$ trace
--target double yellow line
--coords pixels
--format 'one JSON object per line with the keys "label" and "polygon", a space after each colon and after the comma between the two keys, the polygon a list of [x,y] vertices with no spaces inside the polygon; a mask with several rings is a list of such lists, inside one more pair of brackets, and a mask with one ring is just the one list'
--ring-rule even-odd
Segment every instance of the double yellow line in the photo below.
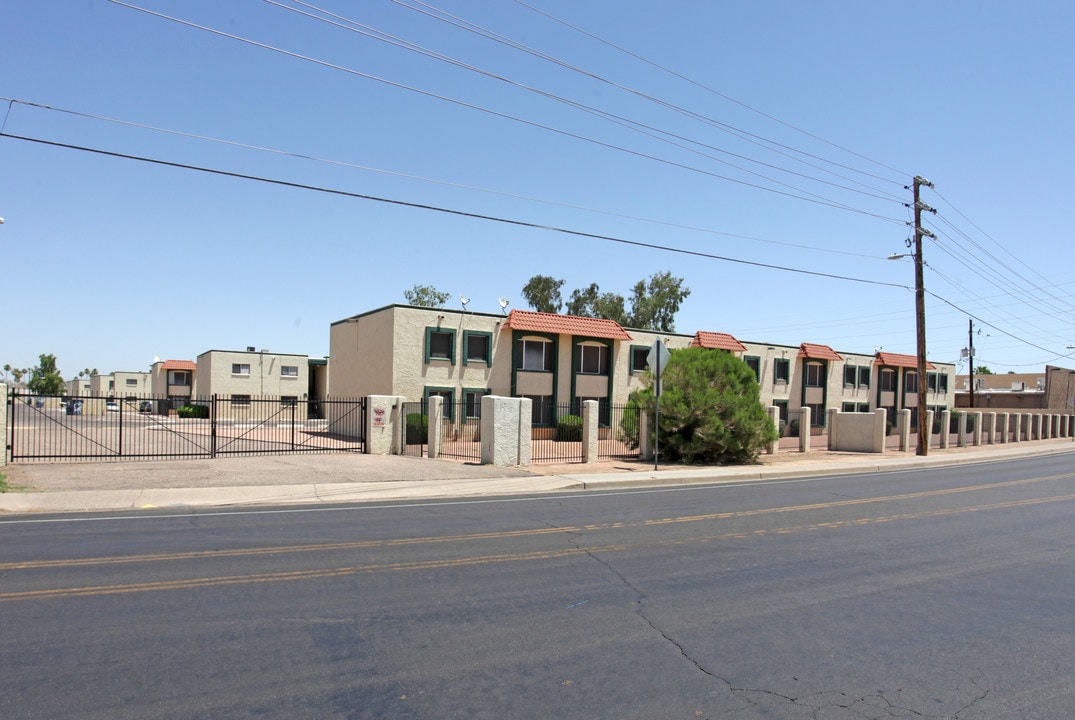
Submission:
{"label": "double yellow line", "polygon": [[[0,592],[0,602],[194,589],[228,585],[321,579],[377,572],[416,571],[498,563],[539,561],[582,554],[616,552],[640,548],[700,543],[803,532],[987,511],[1075,500],[1073,494],[1016,500],[1004,502],[748,531],[731,532],[655,542],[564,548],[550,550],[399,563],[386,563],[311,570],[210,577],[138,583],[6,592]],[[0,572],[41,569],[153,562],[250,557],[284,554],[491,540],[561,534],[576,534],[681,523],[691,523],[848,507],[1007,488],[1075,477],[1075,472],[1057,475],[948,489],[753,510],[734,511],[648,520],[455,535],[224,550],[0,563]]]}

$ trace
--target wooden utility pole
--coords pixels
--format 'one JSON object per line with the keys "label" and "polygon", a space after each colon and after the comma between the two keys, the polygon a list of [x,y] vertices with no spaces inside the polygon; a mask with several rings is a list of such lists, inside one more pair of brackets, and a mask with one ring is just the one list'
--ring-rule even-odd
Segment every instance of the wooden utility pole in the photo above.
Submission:
{"label": "wooden utility pole", "polygon": [[973,319],[968,318],[969,326],[968,332],[969,336],[968,354],[969,368],[969,388],[970,392],[969,399],[969,408],[975,408],[975,379],[974,375],[975,371],[974,360],[973,331]]}
{"label": "wooden utility pole", "polygon": [[924,456],[928,455],[932,427],[925,427],[927,415],[926,394],[927,376],[925,310],[923,236],[934,237],[932,233],[921,225],[921,214],[923,210],[937,212],[920,201],[920,186],[933,188],[933,184],[918,175],[913,178],[913,203],[914,221],[916,325],[918,387],[917,400],[918,427],[917,438],[917,455]]}

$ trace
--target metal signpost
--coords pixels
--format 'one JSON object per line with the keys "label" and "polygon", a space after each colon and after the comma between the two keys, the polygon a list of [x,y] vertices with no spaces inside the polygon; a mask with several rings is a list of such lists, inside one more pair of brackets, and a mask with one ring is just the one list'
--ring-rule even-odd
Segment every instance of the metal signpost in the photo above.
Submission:
{"label": "metal signpost", "polygon": [[662,386],[661,380],[662,368],[667,366],[670,358],[670,352],[659,337],[654,342],[647,356],[647,361],[650,367],[654,369],[655,383],[655,396],[656,402],[654,428],[654,469],[658,470],[659,458],[659,438],[658,434],[659,424],[659,411]]}

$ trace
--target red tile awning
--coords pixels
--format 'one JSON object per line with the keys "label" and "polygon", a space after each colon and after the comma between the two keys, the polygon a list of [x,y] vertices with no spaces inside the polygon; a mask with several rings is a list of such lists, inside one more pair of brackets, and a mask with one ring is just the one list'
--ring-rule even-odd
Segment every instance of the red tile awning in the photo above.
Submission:
{"label": "red tile awning", "polygon": [[[907,368],[917,368],[917,357],[913,355],[895,353],[879,351],[876,356],[876,360],[877,364],[884,366]],[[932,362],[926,361],[927,369],[936,369]]]}
{"label": "red tile awning", "polygon": [[826,345],[807,343],[802,343],[800,347],[799,357],[811,359],[828,360],[842,361],[844,359],[830,347]]}
{"label": "red tile awning", "polygon": [[162,365],[162,369],[167,370],[182,370],[195,371],[197,368],[195,361],[185,360],[167,360]]}
{"label": "red tile awning", "polygon": [[615,321],[605,319],[580,317],[518,310],[512,310],[509,314],[506,327],[516,330],[617,340],[632,340],[631,336]]}
{"label": "red tile awning", "polygon": [[727,350],[733,352],[744,352],[748,349],[733,336],[726,333],[703,331],[697,331],[691,343],[690,347],[700,347],[710,349],[718,349]]}

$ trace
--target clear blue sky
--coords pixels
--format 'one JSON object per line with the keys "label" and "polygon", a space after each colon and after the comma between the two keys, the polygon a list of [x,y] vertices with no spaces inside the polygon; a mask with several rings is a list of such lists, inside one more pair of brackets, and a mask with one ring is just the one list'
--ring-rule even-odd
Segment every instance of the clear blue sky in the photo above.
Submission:
{"label": "clear blue sky", "polygon": [[[470,298],[470,310],[499,313],[498,296],[524,309],[521,288],[536,273],[565,279],[564,294],[592,283],[627,296],[634,282],[668,269],[692,290],[676,319],[677,332],[722,331],[746,341],[827,344],[842,352],[915,352],[913,264],[885,258],[905,249],[913,175],[935,182],[922,199],[940,212],[925,219],[938,238],[925,244],[929,357],[957,363],[974,315],[978,361],[998,372],[1036,372],[1049,363],[1074,367],[1075,258],[1069,217],[1075,190],[1073,3],[1064,1],[734,2],[599,0],[321,2],[336,20],[296,3],[134,0],[134,5],[234,36],[227,37],[104,0],[41,1],[0,4],[0,206],[4,320],[0,336],[0,363],[31,367],[42,352],[55,354],[66,379],[82,370],[147,370],[154,357],[192,359],[205,350],[253,347],[318,356],[329,354],[329,323],[395,302],[416,282]],[[14,135],[497,218],[503,222],[112,157],[17,139]],[[570,234],[585,233],[697,253],[687,254]],[[724,260],[706,255],[868,281],[864,283]]]}

